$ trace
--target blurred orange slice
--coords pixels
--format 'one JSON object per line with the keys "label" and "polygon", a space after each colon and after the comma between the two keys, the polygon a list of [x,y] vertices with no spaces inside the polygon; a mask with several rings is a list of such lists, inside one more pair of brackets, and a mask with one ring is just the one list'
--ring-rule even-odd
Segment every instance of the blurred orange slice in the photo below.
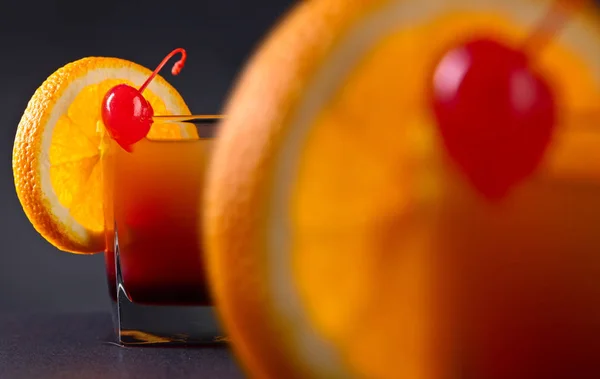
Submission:
{"label": "blurred orange slice", "polygon": [[[432,379],[446,377],[452,368],[452,343],[447,344],[442,307],[444,298],[437,266],[447,240],[438,237],[438,212],[455,181],[427,106],[426,89],[436,59],[459,40],[482,34],[518,44],[546,11],[549,1],[498,0],[434,0],[412,1],[316,0],[300,3],[262,45],[233,90],[214,149],[204,205],[209,267],[218,308],[239,356],[254,378],[391,378]],[[552,84],[561,107],[560,133],[575,133],[586,126],[569,122],[574,114],[600,106],[600,26],[589,9],[575,16],[568,28],[537,57],[536,64]],[[541,170],[557,177],[572,171],[574,166],[557,165],[554,158],[563,151],[584,164],[598,159],[598,144],[581,144],[579,139],[567,140],[561,137],[553,144]],[[600,173],[598,165],[587,165],[586,179]]]}

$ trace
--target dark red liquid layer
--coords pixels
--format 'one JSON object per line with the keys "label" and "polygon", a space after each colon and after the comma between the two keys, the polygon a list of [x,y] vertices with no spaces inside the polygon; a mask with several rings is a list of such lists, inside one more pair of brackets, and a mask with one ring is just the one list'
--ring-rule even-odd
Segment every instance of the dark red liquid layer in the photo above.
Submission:
{"label": "dark red liquid layer", "polygon": [[[121,283],[130,300],[136,303],[167,305],[209,305],[211,301],[207,285],[203,257],[200,203],[202,196],[208,144],[205,140],[162,142],[144,140],[136,144],[132,154],[117,148],[112,168],[106,171],[107,179],[114,183],[107,203],[106,218],[113,220],[109,224],[115,225],[118,237]],[[113,297],[116,292],[114,253],[110,252],[106,258],[110,290]],[[114,240],[107,232],[107,246],[113,246]]]}
{"label": "dark red liquid layer", "polygon": [[[170,275],[158,275],[153,277],[145,273],[154,273],[159,270],[160,259],[154,265],[142,264],[137,266],[137,272],[134,270],[132,275],[122,275],[128,278],[126,288],[127,293],[134,302],[158,305],[212,305],[212,300],[203,275],[199,276],[197,272],[202,272],[200,261],[186,268],[176,267],[171,267],[172,273],[183,274],[175,279]],[[105,260],[109,293],[112,300],[116,302],[116,295],[117,291],[114,252],[105,252]]]}

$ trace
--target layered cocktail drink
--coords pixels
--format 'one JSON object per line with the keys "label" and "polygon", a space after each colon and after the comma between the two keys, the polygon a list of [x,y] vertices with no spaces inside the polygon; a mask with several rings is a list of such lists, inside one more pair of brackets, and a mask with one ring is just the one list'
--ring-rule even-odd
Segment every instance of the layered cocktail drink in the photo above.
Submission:
{"label": "layered cocktail drink", "polygon": [[[103,157],[106,232],[107,244],[106,262],[110,295],[116,303],[121,342],[127,343],[129,337],[138,342],[160,342],[164,339],[173,342],[211,342],[218,333],[208,330],[190,330],[182,325],[182,312],[191,312],[195,322],[202,319],[196,312],[212,313],[211,301],[203,261],[203,247],[201,231],[201,205],[205,172],[208,163],[212,133],[219,117],[206,116],[183,121],[179,118],[156,118],[152,128],[169,128],[171,133],[162,133],[160,138],[149,137],[139,141],[131,151],[124,150],[113,141],[109,141]],[[174,328],[172,332],[165,330],[153,330],[161,321],[160,317],[151,315],[157,308],[159,313],[168,312],[170,320],[162,320],[162,327]],[[131,320],[130,325],[123,324],[133,312],[136,319],[146,319],[146,325],[140,325],[140,320]],[[173,339],[173,333],[180,336]]]}

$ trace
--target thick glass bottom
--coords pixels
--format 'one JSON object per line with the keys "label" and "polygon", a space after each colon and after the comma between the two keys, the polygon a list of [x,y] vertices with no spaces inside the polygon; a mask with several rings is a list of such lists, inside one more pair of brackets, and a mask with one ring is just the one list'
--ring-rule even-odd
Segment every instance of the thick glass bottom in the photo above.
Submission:
{"label": "thick glass bottom", "polygon": [[117,300],[114,304],[114,321],[117,343],[124,345],[203,345],[222,344],[226,341],[214,313],[214,306],[174,306],[142,305],[130,302],[124,292],[120,291],[117,295]]}
{"label": "thick glass bottom", "polygon": [[217,319],[214,306],[199,304],[181,304],[165,303],[141,304],[132,300],[123,281],[118,243],[115,243],[114,253],[110,253],[114,259],[107,259],[107,262],[114,261],[114,271],[108,270],[109,289],[111,293],[116,343],[123,345],[151,346],[156,345],[173,345],[177,346],[196,345],[208,345],[223,344],[227,342]]}

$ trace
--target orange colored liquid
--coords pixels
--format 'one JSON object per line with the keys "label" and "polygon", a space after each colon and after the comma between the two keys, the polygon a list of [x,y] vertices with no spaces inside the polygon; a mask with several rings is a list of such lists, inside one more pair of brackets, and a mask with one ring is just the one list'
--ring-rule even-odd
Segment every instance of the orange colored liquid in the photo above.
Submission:
{"label": "orange colored liquid", "polygon": [[[111,172],[112,190],[108,197],[118,236],[122,282],[126,291],[133,302],[151,304],[188,304],[205,305],[210,303],[206,282],[202,254],[200,206],[209,142],[205,140],[167,141],[154,141],[144,140],[135,145],[133,154],[115,147]],[[110,251],[106,256],[111,294],[115,294],[114,256]]]}

